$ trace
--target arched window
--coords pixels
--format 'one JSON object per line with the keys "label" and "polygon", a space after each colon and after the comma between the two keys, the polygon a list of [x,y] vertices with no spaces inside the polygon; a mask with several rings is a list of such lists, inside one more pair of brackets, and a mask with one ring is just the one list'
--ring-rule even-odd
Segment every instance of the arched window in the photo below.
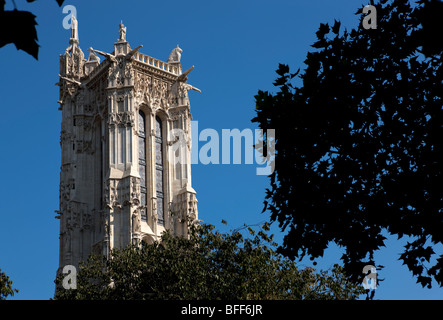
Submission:
{"label": "arched window", "polygon": [[155,161],[156,185],[157,207],[157,215],[159,224],[164,225],[164,189],[163,184],[164,186],[163,179],[163,155],[162,153],[163,149],[162,126],[162,121],[157,115],[155,118]]}
{"label": "arched window", "polygon": [[147,247],[155,243],[154,242],[154,241],[152,237],[150,236],[145,236],[142,240],[141,245],[142,243],[142,247]]}
{"label": "arched window", "polygon": [[[138,121],[139,131],[138,129],[139,137],[139,153],[138,157],[139,161],[140,188],[141,196],[141,207],[145,207],[147,202],[147,196],[146,173],[146,149],[145,118],[145,114],[141,111],[139,111]],[[146,207],[141,212],[141,220],[147,221],[147,214]]]}

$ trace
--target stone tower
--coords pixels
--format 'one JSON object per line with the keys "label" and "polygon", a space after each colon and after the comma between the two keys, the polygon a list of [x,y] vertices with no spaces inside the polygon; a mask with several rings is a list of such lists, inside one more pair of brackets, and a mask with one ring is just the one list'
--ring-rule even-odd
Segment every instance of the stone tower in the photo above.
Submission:
{"label": "stone tower", "polygon": [[183,73],[180,61],[182,51],[178,46],[172,50],[168,60],[164,62],[138,52],[142,45],[132,49],[126,39],[126,27],[121,23],[119,27],[119,36],[111,54],[90,48],[87,60],[79,46],[77,19],[72,15],[71,34],[68,47],[60,59],[60,108],[62,112],[61,139],[60,207],[56,218],[60,219],[60,267],[77,264],[92,252],[108,255],[112,248],[123,248],[131,244],[152,243],[167,229],[177,236],[187,236],[186,219],[198,220],[197,201],[191,183],[191,117],[188,90],[200,91],[187,83],[187,76],[193,67]]}

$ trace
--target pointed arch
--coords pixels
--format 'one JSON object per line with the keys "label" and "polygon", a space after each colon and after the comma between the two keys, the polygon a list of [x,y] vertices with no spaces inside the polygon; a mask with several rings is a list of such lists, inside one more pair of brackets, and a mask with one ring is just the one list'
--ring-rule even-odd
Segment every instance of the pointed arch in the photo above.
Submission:
{"label": "pointed arch", "polygon": [[151,245],[155,243],[155,241],[153,237],[154,236],[149,235],[145,235],[142,239],[142,245],[147,244],[147,245]]}

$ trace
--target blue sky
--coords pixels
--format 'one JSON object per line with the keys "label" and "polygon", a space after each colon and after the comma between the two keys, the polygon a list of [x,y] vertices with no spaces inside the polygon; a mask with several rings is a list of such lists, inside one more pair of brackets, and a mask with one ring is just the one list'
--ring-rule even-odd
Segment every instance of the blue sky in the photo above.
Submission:
{"label": "blue sky", "polygon": [[[256,129],[250,121],[255,115],[254,95],[260,90],[275,91],[273,84],[278,63],[288,64],[293,70],[303,66],[306,54],[314,40],[319,23],[341,20],[343,26],[350,29],[356,26],[358,19],[354,14],[359,6],[368,2],[352,0],[295,0],[157,1],[66,1],[64,5],[74,5],[77,10],[80,45],[86,56],[89,47],[111,53],[118,36],[118,26],[121,19],[127,28],[127,39],[133,48],[142,44],[141,53],[166,61],[171,50],[178,44],[183,50],[181,61],[184,69],[196,65],[187,82],[200,89],[203,93],[190,92],[191,111],[200,129],[213,128],[221,135],[222,129]],[[37,1],[30,4],[23,0],[16,0],[18,10],[31,10],[37,17],[40,49],[38,61],[11,45],[0,48],[0,91],[1,95],[0,140],[2,178],[0,186],[0,268],[9,275],[20,292],[12,299],[50,299],[55,291],[53,282],[58,264],[58,245],[59,221],[54,218],[58,205],[58,189],[61,151],[59,146],[61,113],[58,109],[58,89],[59,57],[68,45],[70,31],[64,29],[62,23],[65,15],[55,1]],[[199,216],[205,222],[213,224],[222,231],[268,220],[268,215],[261,214],[268,178],[256,175],[256,164],[207,165],[195,164],[192,168],[193,187],[197,192]],[[398,259],[404,242],[389,238],[386,248],[375,256],[376,263],[385,266],[380,276],[386,279],[377,290],[376,299],[443,299],[443,288],[422,289]],[[324,258],[318,261],[317,267],[328,268],[338,261],[341,254],[339,249],[331,245]],[[278,239],[282,238],[277,227],[272,227]],[[220,224],[222,218],[228,221],[228,228]],[[8,0],[6,9],[12,9],[12,1]],[[300,265],[310,265],[309,259]],[[205,142],[199,141],[200,148]]]}

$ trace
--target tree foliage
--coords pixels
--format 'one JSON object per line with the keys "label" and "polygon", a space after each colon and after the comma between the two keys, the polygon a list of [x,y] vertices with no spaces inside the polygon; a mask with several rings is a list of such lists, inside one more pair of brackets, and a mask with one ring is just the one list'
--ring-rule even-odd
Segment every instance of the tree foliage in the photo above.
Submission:
{"label": "tree foliage", "polygon": [[12,287],[12,282],[7,275],[3,272],[2,272],[0,268],[0,300],[4,300],[9,296],[14,296],[14,294],[19,292],[19,290]]}
{"label": "tree foliage", "polygon": [[316,34],[318,39],[312,46],[316,49],[306,55],[306,68],[299,77],[301,85],[295,85],[298,72],[292,73],[287,65],[280,64],[277,71],[278,77],[274,84],[280,90],[274,94],[260,90],[256,96],[256,116],[252,121],[257,123],[262,130],[275,129],[275,170],[270,176],[270,187],[266,193],[264,212],[269,209],[272,221],[278,221],[285,235],[280,251],[290,258],[303,258],[306,254],[313,259],[322,256],[329,243],[335,243],[346,250],[342,258],[345,270],[354,281],[361,281],[362,269],[367,264],[375,265],[373,253],[385,245],[384,231],[399,237],[409,236],[411,240],[400,257],[421,285],[431,287],[432,278],[443,286],[443,256],[433,250],[443,243],[442,125],[443,121],[442,99],[443,91],[442,42],[435,37],[442,32],[443,3],[436,1],[419,1],[414,7],[404,0],[382,1],[376,4],[378,20],[376,29],[363,29],[361,22],[357,29],[340,31],[340,22],[336,21],[333,26],[322,24]]}
{"label": "tree foliage", "polygon": [[59,287],[54,299],[172,299],[176,300],[183,299],[312,299],[354,299],[364,292],[362,285],[356,286],[349,281],[338,264],[330,271],[321,271],[317,273],[311,268],[298,269],[294,262],[284,258],[275,252],[272,236],[267,236],[268,224],[265,224],[258,232],[249,226],[250,238],[243,236],[240,232],[222,233],[213,230],[214,226],[208,225],[191,226],[190,238],[175,237],[168,233],[163,234],[160,243],[139,247],[131,247],[121,250],[113,250],[109,259],[102,256],[91,256],[88,261],[80,266],[77,276],[77,289],[64,289],[60,287],[63,275],[59,276],[56,281]]}
{"label": "tree foliage", "polygon": [[[12,0],[14,6],[14,10],[4,10],[5,0],[0,0],[0,48],[11,43],[15,44],[17,50],[22,50],[29,54],[38,60],[39,45],[38,45],[37,40],[38,40],[36,27],[37,23],[35,19],[35,15],[28,11],[17,10],[15,3],[16,2]],[[56,0],[59,6],[63,5],[64,0]],[[27,2],[33,2],[36,0],[27,0]]]}

